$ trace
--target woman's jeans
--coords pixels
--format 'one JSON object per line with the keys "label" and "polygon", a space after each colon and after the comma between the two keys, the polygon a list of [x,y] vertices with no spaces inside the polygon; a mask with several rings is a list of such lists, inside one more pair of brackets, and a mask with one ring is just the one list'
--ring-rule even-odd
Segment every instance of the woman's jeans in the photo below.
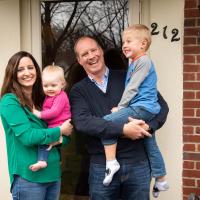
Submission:
{"label": "woman's jeans", "polygon": [[[148,137],[144,139],[144,143],[147,154],[150,162],[151,172],[151,176],[153,177],[157,177],[166,175],[166,171],[164,161],[161,153],[157,145],[155,134],[152,134],[152,137]],[[137,119],[141,119],[147,122],[151,120],[155,115],[149,112],[142,107],[129,107],[121,109],[117,112],[115,112],[105,116],[104,117],[105,120],[109,121],[124,123],[128,122],[128,117],[131,117]],[[112,144],[117,143],[117,142],[116,138],[112,140],[102,140],[103,145],[108,145]]]}
{"label": "woman's jeans", "polygon": [[117,200],[121,199],[124,200],[149,200],[150,180],[151,179],[150,174],[150,169],[148,160],[144,161],[142,161],[132,164],[130,164],[120,163],[120,167],[119,171],[115,174],[111,183],[108,187],[104,186],[103,184],[103,180],[105,177],[105,165],[90,163],[89,180],[90,196],[90,200]]}
{"label": "woman's jeans", "polygon": [[26,180],[17,175],[15,175],[14,180],[12,186],[12,194],[13,200],[58,200],[60,195],[60,188],[61,182],[59,181],[52,182],[46,183],[34,183]]}

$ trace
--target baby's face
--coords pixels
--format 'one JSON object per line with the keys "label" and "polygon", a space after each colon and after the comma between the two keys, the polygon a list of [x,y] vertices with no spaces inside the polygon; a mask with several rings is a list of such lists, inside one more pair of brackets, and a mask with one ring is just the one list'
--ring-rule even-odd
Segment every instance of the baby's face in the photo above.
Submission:
{"label": "baby's face", "polygon": [[63,82],[60,77],[59,77],[55,75],[50,75],[52,76],[43,76],[43,81],[42,79],[43,87],[43,88],[45,95],[50,96],[50,97],[55,96],[59,94],[63,88],[64,85]]}

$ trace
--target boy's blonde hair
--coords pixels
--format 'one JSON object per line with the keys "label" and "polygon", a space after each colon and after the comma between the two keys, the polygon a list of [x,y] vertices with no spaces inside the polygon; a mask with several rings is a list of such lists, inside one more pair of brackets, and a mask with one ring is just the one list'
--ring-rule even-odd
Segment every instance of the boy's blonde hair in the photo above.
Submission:
{"label": "boy's blonde hair", "polygon": [[146,49],[145,48],[146,52],[151,44],[151,35],[150,31],[148,27],[142,24],[136,24],[131,26],[130,26],[123,31],[122,33],[122,37],[128,34],[132,34],[133,36],[139,38],[137,39],[145,40],[147,42]]}
{"label": "boy's blonde hair", "polygon": [[64,71],[62,67],[55,65],[49,65],[45,67],[42,72],[42,76],[47,73],[51,73],[55,75],[58,75],[59,79],[63,82],[65,88],[66,84],[66,81],[64,75]]}

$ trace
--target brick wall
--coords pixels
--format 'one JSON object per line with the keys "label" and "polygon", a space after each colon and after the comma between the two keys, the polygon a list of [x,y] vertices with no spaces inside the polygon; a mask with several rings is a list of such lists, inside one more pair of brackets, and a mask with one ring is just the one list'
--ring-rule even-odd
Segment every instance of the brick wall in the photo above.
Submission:
{"label": "brick wall", "polygon": [[183,80],[183,199],[186,200],[190,192],[195,192],[200,196],[200,0],[185,0],[184,21],[184,49],[183,47],[184,55]]}

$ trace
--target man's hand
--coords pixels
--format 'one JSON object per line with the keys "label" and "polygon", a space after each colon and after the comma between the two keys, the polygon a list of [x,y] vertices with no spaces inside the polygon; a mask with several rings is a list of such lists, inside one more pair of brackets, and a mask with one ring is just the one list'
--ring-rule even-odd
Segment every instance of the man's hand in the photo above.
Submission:
{"label": "man's hand", "polygon": [[150,128],[148,124],[144,123],[146,124],[140,126],[144,129],[144,130],[149,132],[149,128]]}
{"label": "man's hand", "polygon": [[118,107],[113,107],[111,110],[112,113],[115,112],[119,111]]}
{"label": "man's hand", "polygon": [[134,118],[129,117],[129,122],[124,125],[123,130],[124,136],[133,140],[143,138],[146,136],[149,137],[151,137],[151,134],[146,131],[143,127],[146,127],[145,122],[142,120],[132,119]]}

